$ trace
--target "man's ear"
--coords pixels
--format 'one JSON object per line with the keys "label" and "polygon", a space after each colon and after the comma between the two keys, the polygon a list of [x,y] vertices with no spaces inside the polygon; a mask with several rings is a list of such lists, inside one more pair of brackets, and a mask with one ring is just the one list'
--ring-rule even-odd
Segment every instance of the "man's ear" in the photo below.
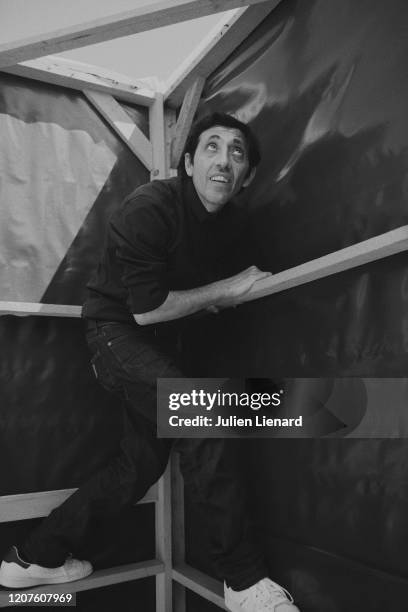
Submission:
{"label": "man's ear", "polygon": [[245,179],[242,185],[243,188],[247,187],[251,183],[255,176],[256,172],[256,167],[253,167],[250,172],[248,176]]}
{"label": "man's ear", "polygon": [[184,161],[186,174],[190,177],[192,177],[193,173],[193,164],[191,160],[191,157],[189,153],[186,153],[184,157]]}

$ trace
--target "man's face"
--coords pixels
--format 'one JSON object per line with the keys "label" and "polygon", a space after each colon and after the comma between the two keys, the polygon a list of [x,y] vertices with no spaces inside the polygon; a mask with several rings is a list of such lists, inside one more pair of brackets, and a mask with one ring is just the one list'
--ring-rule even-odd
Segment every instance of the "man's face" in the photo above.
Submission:
{"label": "man's face", "polygon": [[191,177],[197,193],[206,209],[210,212],[217,212],[244,187],[250,183],[255,173],[254,168],[248,176],[249,165],[247,147],[243,134],[238,129],[219,126],[215,126],[201,133],[193,159],[187,153],[185,157],[185,167],[187,175]]}

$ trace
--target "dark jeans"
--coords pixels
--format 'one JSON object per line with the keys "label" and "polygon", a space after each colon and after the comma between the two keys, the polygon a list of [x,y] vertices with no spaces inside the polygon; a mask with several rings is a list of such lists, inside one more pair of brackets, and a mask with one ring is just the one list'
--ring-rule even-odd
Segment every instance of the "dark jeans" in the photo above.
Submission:
{"label": "dark jeans", "polygon": [[173,338],[160,337],[160,332],[120,323],[88,322],[87,340],[92,353],[92,363],[100,383],[109,390],[127,399],[124,433],[118,454],[105,468],[99,471],[64,503],[52,512],[20,547],[20,553],[27,561],[48,567],[62,565],[69,552],[75,552],[85,533],[92,516],[115,516],[123,506],[137,502],[159,478],[165,469],[172,447],[179,452],[181,470],[192,500],[207,524],[213,562],[218,575],[237,590],[246,588],[267,575],[262,556],[253,544],[245,499],[245,493],[237,466],[239,439],[183,439],[175,440],[156,438],[156,379],[162,377],[184,377],[176,361]]}

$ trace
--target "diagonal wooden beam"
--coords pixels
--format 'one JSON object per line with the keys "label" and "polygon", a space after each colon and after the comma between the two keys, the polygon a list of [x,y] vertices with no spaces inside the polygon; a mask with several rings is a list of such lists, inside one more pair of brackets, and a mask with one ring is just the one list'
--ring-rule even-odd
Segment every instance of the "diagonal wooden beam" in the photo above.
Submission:
{"label": "diagonal wooden beam", "polygon": [[198,76],[206,78],[212,73],[261,22],[282,0],[268,0],[259,4],[231,11],[216,24],[188,57],[170,76],[164,87],[164,93],[165,103],[172,108],[179,108],[188,89]]}
{"label": "diagonal wooden beam", "polygon": [[177,168],[186,143],[187,138],[194,118],[205,83],[205,79],[199,75],[191,85],[185,95],[182,106],[180,111],[175,129],[175,138],[172,145],[171,166],[173,168]]}
{"label": "diagonal wooden beam", "polygon": [[[60,505],[74,493],[78,489],[72,488],[70,489],[64,489],[3,496],[0,496],[0,523],[23,520],[47,516],[52,510]],[[158,485],[154,484],[148,491],[143,498],[138,501],[137,504],[156,502],[158,498]]]}
{"label": "diagonal wooden beam", "polygon": [[146,167],[150,171],[152,168],[152,146],[150,142],[126,112],[111,95],[84,89],[84,93],[87,98],[100,113],[131,150]]}
{"label": "diagonal wooden beam", "polygon": [[85,63],[51,55],[21,63],[5,69],[4,72],[36,80],[79,90],[86,88],[116,96],[115,98],[135,104],[140,104],[144,106],[150,106],[155,101],[155,92],[144,83],[128,77],[97,66],[93,66]]}
{"label": "diagonal wooden beam", "polygon": [[375,261],[403,252],[408,250],[408,224],[361,242],[289,269],[262,280],[255,282],[242,301],[250,301],[279,292],[329,276]]}
{"label": "diagonal wooden beam", "polygon": [[[326,277],[375,261],[403,252],[408,251],[408,224],[374,237],[273,275],[263,280],[257,281],[242,301],[249,301],[273,294]],[[0,315],[31,315],[81,317],[81,306],[11,302],[0,302]]]}
{"label": "diagonal wooden beam", "polygon": [[14,65],[23,61],[90,45],[177,23],[244,6],[260,3],[265,0],[163,0],[159,2],[149,2],[132,10],[96,20],[65,28],[24,39],[10,42],[0,45],[0,68]]}

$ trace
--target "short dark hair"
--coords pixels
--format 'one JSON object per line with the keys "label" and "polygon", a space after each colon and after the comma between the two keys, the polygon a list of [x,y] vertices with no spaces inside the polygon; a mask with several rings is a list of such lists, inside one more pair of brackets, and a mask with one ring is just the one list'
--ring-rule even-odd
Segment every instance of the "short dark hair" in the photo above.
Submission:
{"label": "short dark hair", "polygon": [[192,126],[180,161],[179,170],[185,175],[184,157],[186,153],[189,153],[192,160],[196,151],[200,136],[203,132],[215,126],[237,129],[241,132],[244,137],[247,147],[249,166],[249,172],[259,164],[261,157],[259,144],[257,139],[249,126],[230,114],[218,112],[213,112],[196,121]]}

